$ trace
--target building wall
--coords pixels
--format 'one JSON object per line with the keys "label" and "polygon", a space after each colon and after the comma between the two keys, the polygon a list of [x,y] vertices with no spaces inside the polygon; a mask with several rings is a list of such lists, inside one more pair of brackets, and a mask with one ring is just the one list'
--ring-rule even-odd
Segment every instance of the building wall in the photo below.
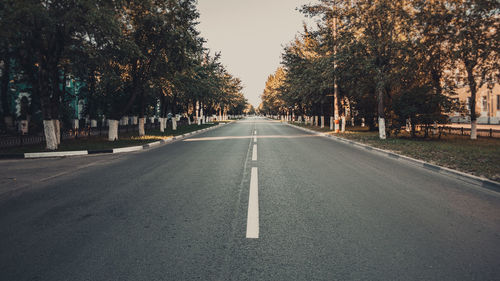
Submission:
{"label": "building wall", "polygon": [[[500,124],[500,84],[495,84],[493,89],[488,89],[486,85],[480,88],[477,94],[475,108],[476,106],[476,112],[478,115],[478,123],[483,124],[492,124]],[[468,87],[464,87],[457,90],[458,97],[461,102],[468,104],[470,96],[470,92]],[[465,122],[467,120],[461,120]]]}

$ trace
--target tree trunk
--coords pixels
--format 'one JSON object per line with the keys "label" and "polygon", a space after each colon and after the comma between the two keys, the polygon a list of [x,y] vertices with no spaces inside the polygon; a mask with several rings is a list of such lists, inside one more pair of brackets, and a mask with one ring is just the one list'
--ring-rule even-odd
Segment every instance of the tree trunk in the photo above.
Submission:
{"label": "tree trunk", "polygon": [[6,126],[8,126],[12,124],[7,124],[7,120],[8,120],[6,117],[11,115],[10,108],[9,99],[8,101],[9,92],[10,70],[10,58],[7,57],[4,61],[4,65],[1,83],[0,93],[1,95],[1,99],[0,99],[2,106],[2,114],[4,117],[4,121],[6,121]]}
{"label": "tree trunk", "polygon": [[337,134],[339,131],[339,116],[338,97],[338,93],[337,84],[335,83],[334,95],[333,99],[334,109],[334,129]]}
{"label": "tree trunk", "polygon": [[197,125],[201,125],[201,102],[199,101],[197,101],[196,110],[196,115],[197,113],[196,117]]}
{"label": "tree trunk", "polygon": [[473,71],[473,67],[466,67],[467,71],[469,88],[471,93],[471,95],[469,103],[470,110],[471,130],[471,139],[476,141],[477,137],[477,130],[476,109],[476,104],[477,84],[474,75]]}
{"label": "tree trunk", "polygon": [[346,124],[346,120],[345,116],[342,116],[341,119],[341,132],[344,133],[345,131]]}
{"label": "tree trunk", "polygon": [[477,120],[473,120],[472,122],[471,120],[471,138],[472,140],[476,140],[477,138]]}
{"label": "tree trunk", "polygon": [[58,146],[61,142],[61,138],[60,127],[60,120],[56,119],[52,120],[54,121],[54,128],[56,139]]}
{"label": "tree trunk", "polygon": [[386,139],[385,119],[384,104],[384,98],[383,85],[380,81],[377,86],[378,107],[378,112],[379,134],[379,138],[382,139]]}
{"label": "tree trunk", "polygon": [[177,122],[175,114],[172,118],[172,130],[175,130],[173,131],[177,130]]}
{"label": "tree trunk", "polygon": [[385,119],[381,117],[380,116],[378,121],[379,129],[379,138],[382,139],[386,139],[385,123]]}
{"label": "tree trunk", "polygon": [[47,72],[45,69],[41,68],[38,73],[37,81],[38,83],[37,87],[39,91],[40,95],[40,99],[43,117],[44,133],[46,141],[46,148],[50,150],[57,150],[57,140],[54,127],[54,122],[52,118],[52,105],[50,97]]}
{"label": "tree trunk", "polygon": [[54,121],[52,120],[43,120],[45,138],[46,142],[46,149],[51,150],[56,150],[58,147],[55,131],[54,125]]}
{"label": "tree trunk", "polygon": [[159,118],[160,128],[160,132],[162,132],[162,134],[165,130],[165,118],[161,117]]}
{"label": "tree trunk", "polygon": [[109,126],[108,131],[108,139],[109,141],[113,141],[118,140],[118,125],[119,121],[117,120],[108,119]]}
{"label": "tree trunk", "polygon": [[205,124],[205,117],[204,119],[205,115],[204,117],[203,103],[200,103],[200,114],[201,124]]}
{"label": "tree trunk", "polygon": [[146,118],[142,117],[137,120],[139,121],[138,124],[139,136],[144,136],[145,134],[145,119]]}

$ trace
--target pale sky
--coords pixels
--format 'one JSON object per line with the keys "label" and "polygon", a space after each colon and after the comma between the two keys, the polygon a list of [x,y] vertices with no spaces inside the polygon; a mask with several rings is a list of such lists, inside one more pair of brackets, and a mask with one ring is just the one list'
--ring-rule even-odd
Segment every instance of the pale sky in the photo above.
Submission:
{"label": "pale sky", "polygon": [[244,86],[243,93],[252,105],[259,106],[260,98],[268,76],[274,72],[280,64],[283,47],[293,40],[298,31],[302,31],[303,22],[307,20],[296,8],[311,2],[311,0],[198,0],[198,10],[200,14],[198,29],[207,41],[207,46],[212,53],[221,51],[221,60],[231,74],[241,79]]}

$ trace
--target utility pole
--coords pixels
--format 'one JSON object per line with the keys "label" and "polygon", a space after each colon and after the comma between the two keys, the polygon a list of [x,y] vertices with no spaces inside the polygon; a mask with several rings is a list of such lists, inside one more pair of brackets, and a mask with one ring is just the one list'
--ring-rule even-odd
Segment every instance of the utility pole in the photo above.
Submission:
{"label": "utility pole", "polygon": [[337,49],[336,39],[337,35],[337,17],[335,13],[335,8],[336,3],[334,2],[333,10],[332,10],[334,14],[333,17],[333,28],[332,33],[333,31],[334,57],[334,88],[333,103],[334,119],[334,123],[335,133],[339,133],[339,118],[338,97],[338,92],[337,77],[336,73],[337,65],[336,61]]}

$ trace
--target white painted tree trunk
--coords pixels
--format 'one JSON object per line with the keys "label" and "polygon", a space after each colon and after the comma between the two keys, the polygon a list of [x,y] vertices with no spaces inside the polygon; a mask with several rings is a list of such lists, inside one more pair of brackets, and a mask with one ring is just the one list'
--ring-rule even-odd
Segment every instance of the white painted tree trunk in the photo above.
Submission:
{"label": "white painted tree trunk", "polygon": [[160,127],[160,131],[163,132],[165,131],[165,118],[160,117],[159,119]]}
{"label": "white painted tree trunk", "polygon": [[91,128],[96,128],[97,126],[97,120],[93,119],[92,118],[90,122],[91,124]]}
{"label": "white painted tree trunk", "polygon": [[196,105],[194,110],[195,112],[195,120],[198,126],[199,124],[200,126],[199,113],[198,115],[199,111],[199,101],[196,101]]}
{"label": "white painted tree trunk", "polygon": [[188,124],[189,125],[191,125],[191,120],[190,116],[187,116]]}
{"label": "white painted tree trunk", "polygon": [[144,136],[145,134],[145,118],[139,118],[138,121],[138,126],[139,136]]}
{"label": "white painted tree trunk", "polygon": [[314,116],[314,126],[318,126],[318,116]]}
{"label": "white painted tree trunk", "polygon": [[173,117],[172,120],[172,128],[173,130],[177,130],[177,122],[176,117]]}
{"label": "white painted tree trunk", "polygon": [[56,119],[53,119],[54,125],[55,134],[57,143],[59,145],[61,142],[60,124],[60,120]]}
{"label": "white painted tree trunk", "polygon": [[57,141],[54,128],[54,121],[52,120],[43,120],[44,129],[44,133],[46,142],[46,148],[49,150],[55,150],[58,148]]}
{"label": "white painted tree trunk", "polygon": [[361,126],[364,127],[365,127],[365,118],[362,118],[362,122]]}
{"label": "white painted tree trunk", "polygon": [[407,119],[406,120],[406,126],[405,130],[408,132],[411,132],[411,119],[409,118]]}
{"label": "white painted tree trunk", "polygon": [[108,122],[109,125],[108,130],[108,139],[109,141],[113,141],[118,140],[118,128],[119,122],[120,121],[116,120],[109,119]]}
{"label": "white painted tree trunk", "polygon": [[386,139],[385,121],[385,119],[379,117],[379,138],[382,139]]}
{"label": "white painted tree trunk", "polygon": [[28,130],[29,124],[28,120],[21,120],[19,123],[19,132],[24,135],[24,134],[28,134]]}
{"label": "white painted tree trunk", "polygon": [[434,122],[433,127],[433,134],[436,135],[438,134],[438,126],[437,122]]}
{"label": "white painted tree trunk", "polygon": [[477,120],[473,120],[475,121],[471,121],[471,138],[472,140],[476,140],[477,138]]}
{"label": "white painted tree trunk", "polygon": [[345,131],[346,124],[346,120],[345,116],[342,116],[341,119],[341,123],[342,121],[341,126],[341,132],[344,133]]}
{"label": "white painted tree trunk", "polygon": [[132,120],[133,125],[138,125],[138,116],[134,116],[133,115]]}
{"label": "white painted tree trunk", "polygon": [[325,120],[324,116],[321,116],[321,128],[324,128],[324,124]]}
{"label": "white painted tree trunk", "polygon": [[333,131],[334,129],[334,118],[332,115],[330,118],[330,130]]}
{"label": "white painted tree trunk", "polygon": [[72,126],[74,130],[78,130],[79,128],[79,119],[73,119],[73,123]]}

